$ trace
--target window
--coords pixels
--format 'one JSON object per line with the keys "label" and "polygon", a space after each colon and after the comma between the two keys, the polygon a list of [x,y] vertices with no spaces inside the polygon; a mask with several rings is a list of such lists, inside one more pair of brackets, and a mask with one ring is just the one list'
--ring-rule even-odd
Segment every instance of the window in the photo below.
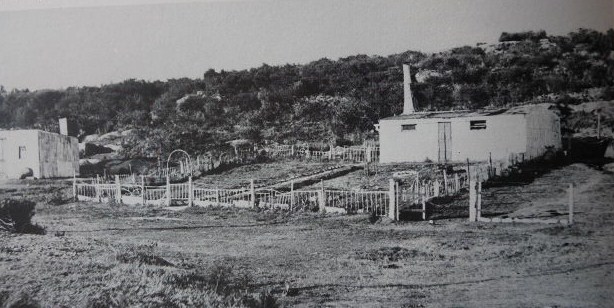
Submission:
{"label": "window", "polygon": [[473,120],[475,121],[470,121],[470,130],[477,130],[486,129],[486,120]]}
{"label": "window", "polygon": [[25,159],[26,153],[26,147],[24,146],[19,146],[19,150],[18,155],[19,153],[19,159]]}
{"label": "window", "polygon": [[416,128],[416,124],[405,124],[401,125],[401,131],[406,131],[415,130]]}

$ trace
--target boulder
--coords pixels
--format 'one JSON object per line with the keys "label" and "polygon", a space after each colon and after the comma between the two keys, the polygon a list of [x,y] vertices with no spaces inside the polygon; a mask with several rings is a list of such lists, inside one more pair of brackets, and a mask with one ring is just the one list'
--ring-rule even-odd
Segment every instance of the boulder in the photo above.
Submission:
{"label": "boulder", "polygon": [[88,135],[84,137],[83,142],[84,143],[93,142],[98,141],[99,137],[99,135],[97,134],[91,134],[93,135]]}

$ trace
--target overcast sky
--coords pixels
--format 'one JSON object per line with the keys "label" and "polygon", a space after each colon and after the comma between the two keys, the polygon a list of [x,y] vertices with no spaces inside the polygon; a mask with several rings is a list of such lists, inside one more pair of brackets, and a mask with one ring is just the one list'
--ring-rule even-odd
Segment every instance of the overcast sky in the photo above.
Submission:
{"label": "overcast sky", "polygon": [[356,54],[385,55],[411,50],[432,52],[463,45],[474,45],[478,42],[495,42],[502,31],[546,30],[550,34],[565,34],[580,27],[603,31],[614,27],[614,0],[328,0],[265,1],[261,0],[229,1],[97,0],[0,0],[0,84],[7,88],[61,88],[69,86],[98,85],[133,78],[151,80],[187,77],[200,77],[209,68],[230,70],[254,67],[263,64],[305,63],[324,57],[332,59]]}

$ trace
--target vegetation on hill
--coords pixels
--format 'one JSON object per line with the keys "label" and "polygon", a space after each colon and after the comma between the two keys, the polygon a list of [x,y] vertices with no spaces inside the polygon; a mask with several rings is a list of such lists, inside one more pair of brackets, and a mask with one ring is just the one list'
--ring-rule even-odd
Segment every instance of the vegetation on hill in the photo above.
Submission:
{"label": "vegetation on hill", "polygon": [[503,33],[496,45],[479,44],[475,47],[465,46],[433,54],[410,51],[385,57],[358,55],[336,60],[322,59],[302,65],[290,64],[279,66],[266,65],[242,71],[206,71],[200,79],[185,78],[150,82],[132,79],[99,87],[73,87],[61,90],[13,90],[9,92],[0,87],[0,128],[37,128],[57,132],[57,117],[68,117],[77,124],[81,136],[118,130],[133,129],[132,139],[125,141],[126,154],[130,156],[155,156],[180,147],[192,153],[199,153],[218,147],[227,141],[242,138],[256,141],[271,140],[279,142],[320,141],[341,143],[356,142],[376,136],[372,125],[382,118],[401,113],[403,93],[401,64],[410,63],[414,77],[412,88],[417,110],[437,110],[475,108],[564,100],[577,102],[595,99],[607,100],[614,99],[614,29],[603,33],[583,28],[564,36],[549,36],[544,32]]}

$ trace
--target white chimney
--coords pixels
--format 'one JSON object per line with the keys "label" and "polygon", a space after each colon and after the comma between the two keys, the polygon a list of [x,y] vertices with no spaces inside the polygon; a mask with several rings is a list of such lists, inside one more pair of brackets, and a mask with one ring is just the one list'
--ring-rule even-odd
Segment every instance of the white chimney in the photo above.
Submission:
{"label": "white chimney", "polygon": [[410,114],[415,112],[412,97],[410,85],[411,85],[411,81],[410,66],[407,64],[403,64],[403,75],[404,79],[403,83],[404,87],[404,99],[403,114]]}
{"label": "white chimney", "polygon": [[60,118],[59,121],[60,134],[68,136],[69,135],[68,128],[68,123],[67,118]]}

